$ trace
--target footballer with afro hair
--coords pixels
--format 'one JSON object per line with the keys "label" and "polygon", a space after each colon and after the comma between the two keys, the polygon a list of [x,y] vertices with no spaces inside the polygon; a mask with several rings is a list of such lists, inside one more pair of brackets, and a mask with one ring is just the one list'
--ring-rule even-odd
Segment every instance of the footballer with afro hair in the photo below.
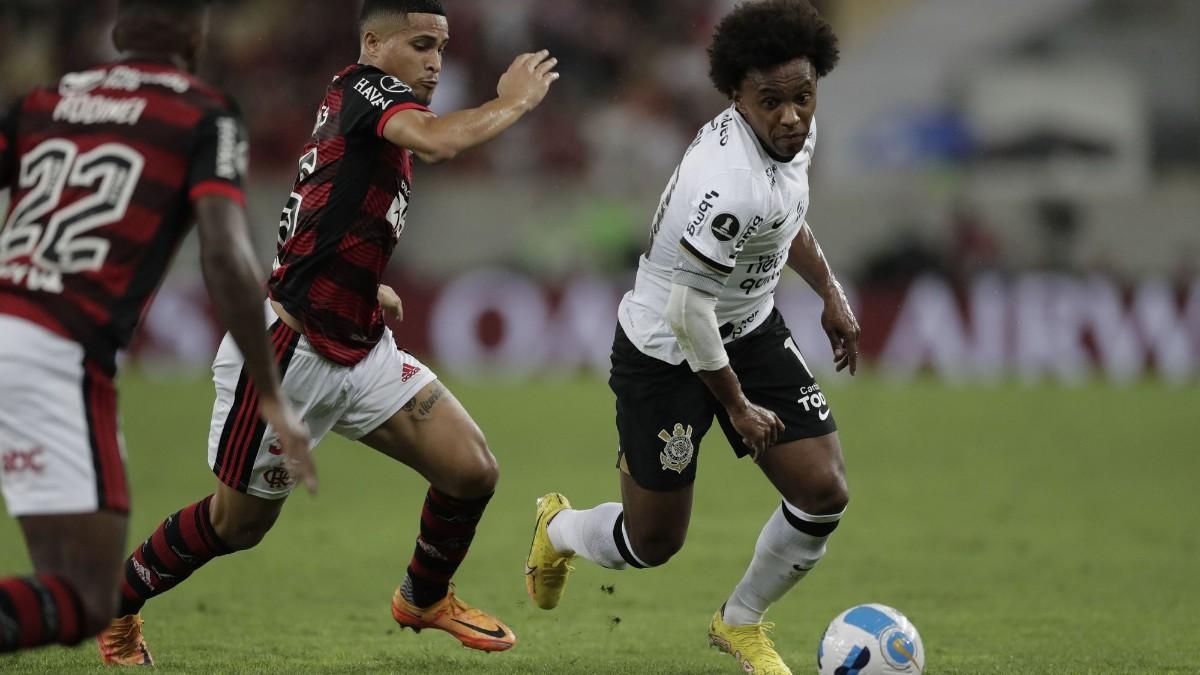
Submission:
{"label": "footballer with afro hair", "polygon": [[[808,224],[809,174],[818,134],[814,118],[818,80],[835,68],[839,47],[832,29],[805,0],[761,0],[741,3],[718,24],[709,52],[713,84],[733,102],[700,129],[667,185],[654,216],[649,247],[639,259],[635,287],[621,300],[612,351],[609,384],[615,394],[620,500],[577,510],[558,492],[539,499],[532,545],[526,563],[526,589],[537,606],[547,610],[559,605],[576,556],[613,570],[664,566],[684,546],[690,520],[700,446],[715,421],[737,457],[751,457],[782,499],[760,532],[749,568],[725,601],[711,597],[717,609],[709,625],[709,643],[734,656],[741,672],[791,674],[770,639],[763,615],[819,562],[849,500],[842,450],[831,409],[773,299],[784,265],[796,272],[825,302],[820,325],[829,339],[836,371],[857,371],[859,325]],[[721,498],[732,502],[740,497],[728,491]]]}

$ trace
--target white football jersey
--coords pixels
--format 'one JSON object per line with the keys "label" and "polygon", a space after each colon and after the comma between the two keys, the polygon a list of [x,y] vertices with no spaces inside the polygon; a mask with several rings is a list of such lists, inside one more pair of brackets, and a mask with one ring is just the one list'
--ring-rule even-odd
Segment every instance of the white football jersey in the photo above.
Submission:
{"label": "white football jersey", "polygon": [[727,279],[716,306],[717,321],[726,344],[756,328],[768,317],[774,306],[774,292],[786,263],[790,245],[804,225],[809,203],[808,172],[817,137],[815,119],[803,148],[790,162],[776,161],[765,151],[748,122],[731,106],[699,131],[664,191],[652,227],[650,249],[640,258],[635,287],[624,296],[619,308],[619,321],[628,337],[643,353],[674,365],[685,360],[665,316],[675,269],[683,255]]}

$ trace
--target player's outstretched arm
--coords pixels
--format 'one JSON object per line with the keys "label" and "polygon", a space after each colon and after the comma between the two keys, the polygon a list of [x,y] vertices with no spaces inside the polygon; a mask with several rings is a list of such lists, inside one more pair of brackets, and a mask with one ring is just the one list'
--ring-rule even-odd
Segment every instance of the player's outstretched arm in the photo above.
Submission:
{"label": "player's outstretched arm", "polygon": [[262,416],[275,430],[293,476],[315,494],[317,485],[316,471],[310,451],[308,430],[289,402],[281,394],[279,376],[264,326],[264,310],[263,277],[249,236],[244,209],[237,203],[224,197],[206,196],[195,201],[195,211],[201,245],[201,265],[208,291],[220,319],[232,336],[244,358],[245,366],[259,395],[259,405]]}
{"label": "player's outstretched arm", "polygon": [[480,107],[456,112],[440,117],[425,111],[411,110],[392,115],[383,129],[383,137],[392,144],[409,149],[426,163],[438,163],[450,160],[462,151],[489,141],[510,127],[526,113],[538,106],[559,74],[553,70],[558,61],[543,50],[539,52],[519,55],[499,82],[497,88],[498,97]]}
{"label": "player's outstretched arm", "polygon": [[667,319],[690,366],[726,410],[733,425],[758,460],[766,450],[773,446],[784,429],[783,423],[773,412],[752,403],[746,398],[736,374],[732,369],[720,335],[716,314],[717,297],[711,293],[676,282],[672,286],[667,309]]}
{"label": "player's outstretched arm", "polygon": [[790,246],[788,261],[788,266],[798,273],[823,300],[822,326],[831,342],[837,372],[849,368],[851,375],[856,373],[858,361],[858,342],[860,335],[860,328],[841,286],[827,262],[821,248],[807,223],[805,224]]}

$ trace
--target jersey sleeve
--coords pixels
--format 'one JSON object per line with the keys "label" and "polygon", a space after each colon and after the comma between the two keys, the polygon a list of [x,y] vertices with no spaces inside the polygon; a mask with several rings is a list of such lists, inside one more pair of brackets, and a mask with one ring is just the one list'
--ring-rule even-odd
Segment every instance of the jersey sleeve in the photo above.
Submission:
{"label": "jersey sleeve", "polygon": [[375,70],[369,70],[349,76],[343,100],[341,118],[344,133],[382,137],[384,127],[394,114],[407,110],[419,110],[429,112],[429,108],[418,100],[409,86],[397,78]]}
{"label": "jersey sleeve", "polygon": [[187,188],[190,202],[205,196],[222,196],[245,205],[244,185],[249,165],[249,147],[248,136],[238,111],[232,107],[211,112],[200,121],[197,131],[197,139],[191,156]]}
{"label": "jersey sleeve", "polygon": [[718,175],[703,183],[692,197],[680,244],[682,251],[694,261],[723,276],[731,274],[738,254],[749,237],[761,226],[768,195],[749,172],[737,171]]}

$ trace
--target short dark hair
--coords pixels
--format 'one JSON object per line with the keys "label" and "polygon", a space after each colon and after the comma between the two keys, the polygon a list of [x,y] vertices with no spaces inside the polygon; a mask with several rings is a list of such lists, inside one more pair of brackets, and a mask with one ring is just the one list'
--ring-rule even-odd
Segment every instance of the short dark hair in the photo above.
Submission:
{"label": "short dark hair", "polygon": [[710,79],[718,90],[731,98],[740,85],[749,70],[768,68],[803,57],[812,64],[819,78],[829,74],[839,61],[838,40],[832,28],[806,0],[754,0],[741,3],[718,24],[708,51],[710,62]]}
{"label": "short dark hair", "polygon": [[440,0],[364,0],[359,22],[364,22],[378,14],[389,13],[395,14],[424,13],[446,16],[445,11]]}
{"label": "short dark hair", "polygon": [[120,0],[118,7],[118,12],[123,13],[135,10],[144,10],[148,9],[169,12],[193,12],[205,8],[211,4],[211,0],[171,0],[164,2],[160,0]]}

